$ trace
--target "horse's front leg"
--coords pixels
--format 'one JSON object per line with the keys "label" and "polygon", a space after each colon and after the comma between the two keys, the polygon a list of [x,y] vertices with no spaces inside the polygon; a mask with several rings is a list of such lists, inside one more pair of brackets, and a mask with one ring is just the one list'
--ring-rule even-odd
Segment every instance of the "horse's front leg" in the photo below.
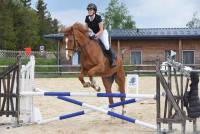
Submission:
{"label": "horse's front leg", "polygon": [[85,82],[84,79],[84,69],[83,71],[82,67],[79,75],[79,79],[83,86],[84,87],[90,87],[91,85],[91,83],[89,82]]}
{"label": "horse's front leg", "polygon": [[88,75],[90,79],[91,85],[95,90],[99,92],[101,90],[100,86],[97,85],[95,79],[94,81],[93,76],[97,73],[102,73],[104,70],[104,65],[102,64],[98,64],[100,65],[97,65],[89,70],[88,73]]}

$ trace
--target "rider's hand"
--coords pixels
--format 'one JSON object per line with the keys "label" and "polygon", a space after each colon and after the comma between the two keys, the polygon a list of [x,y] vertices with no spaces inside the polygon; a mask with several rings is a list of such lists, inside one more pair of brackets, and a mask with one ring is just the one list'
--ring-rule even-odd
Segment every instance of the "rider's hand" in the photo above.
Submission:
{"label": "rider's hand", "polygon": [[96,39],[97,37],[95,34],[91,36],[90,35],[90,39]]}

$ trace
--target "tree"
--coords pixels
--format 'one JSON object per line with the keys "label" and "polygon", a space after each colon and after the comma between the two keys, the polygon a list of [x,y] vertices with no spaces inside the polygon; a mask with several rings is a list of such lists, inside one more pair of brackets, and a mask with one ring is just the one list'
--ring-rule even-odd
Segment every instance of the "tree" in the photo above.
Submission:
{"label": "tree", "polygon": [[30,6],[31,0],[0,0],[0,49],[21,50],[26,47],[30,47],[34,50],[38,50],[41,44],[46,46],[47,50],[55,50],[56,47],[55,42],[44,40],[43,35],[51,33],[56,33],[58,30],[58,22],[56,19],[52,19],[50,14],[47,10],[46,4],[42,0],[38,0],[38,10],[32,9]]}
{"label": "tree", "polygon": [[31,5],[31,0],[21,0],[22,3],[24,7],[30,7]]}
{"label": "tree", "polygon": [[38,23],[38,19],[37,15],[32,9],[28,9],[25,7],[21,7],[16,10],[14,17],[15,21],[14,22],[15,30],[17,38],[16,37],[17,42],[16,42],[18,50],[26,47],[31,47],[33,48],[38,45],[37,44],[39,41],[39,36],[38,31],[39,33]]}
{"label": "tree", "polygon": [[13,24],[14,22],[13,18],[13,14],[12,10],[14,10],[14,4],[11,2],[5,1],[1,1],[0,6],[0,49],[14,49],[16,48],[15,41],[16,41],[16,37]]}
{"label": "tree", "polygon": [[186,27],[191,28],[200,28],[200,17],[198,16],[198,12],[195,12],[193,15],[192,20],[187,23],[186,26]]}
{"label": "tree", "polygon": [[119,0],[111,0],[107,8],[106,9],[105,13],[102,13],[103,18],[104,16],[104,21],[105,27],[108,29],[110,25],[112,29],[113,28],[120,28],[129,29],[137,27],[135,25],[135,20],[134,22],[131,15],[128,15],[128,10],[125,4],[123,3],[119,3]]}
{"label": "tree", "polygon": [[37,7],[36,5],[37,10],[37,14],[39,19],[39,32],[40,38],[39,45],[44,45],[50,50],[57,48],[56,47],[56,46],[54,42],[45,40],[43,37],[45,34],[54,33],[58,31],[58,22],[55,18],[55,20],[52,20],[50,12],[47,11],[47,4],[45,4],[43,0],[38,0]]}
{"label": "tree", "polygon": [[47,8],[47,4],[45,4],[43,0],[38,0],[36,7],[38,16],[40,20],[44,20],[47,13],[48,13]]}

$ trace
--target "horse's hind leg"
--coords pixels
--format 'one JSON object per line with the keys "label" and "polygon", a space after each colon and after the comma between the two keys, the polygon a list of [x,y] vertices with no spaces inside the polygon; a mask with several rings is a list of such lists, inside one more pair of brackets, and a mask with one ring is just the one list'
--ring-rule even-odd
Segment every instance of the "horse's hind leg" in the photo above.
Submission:
{"label": "horse's hind leg", "polygon": [[[102,80],[107,94],[108,93],[112,93],[111,89],[113,82],[114,81],[112,77],[102,77]],[[111,104],[115,101],[113,101],[113,97],[109,97],[109,104]]]}
{"label": "horse's hind leg", "polygon": [[[125,76],[124,69],[122,68],[117,72],[115,80],[118,86],[118,89],[121,94],[125,94]],[[125,108],[124,104],[123,106],[122,104],[122,115],[124,115],[126,113]],[[121,99],[120,97],[121,101],[125,101],[125,97],[121,97]]]}

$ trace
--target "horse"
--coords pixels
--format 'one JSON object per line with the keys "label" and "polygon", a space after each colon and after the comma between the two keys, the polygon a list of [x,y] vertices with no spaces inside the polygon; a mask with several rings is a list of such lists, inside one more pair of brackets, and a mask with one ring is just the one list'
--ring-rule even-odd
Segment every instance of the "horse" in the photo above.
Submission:
{"label": "horse", "polygon": [[[80,53],[80,63],[81,67],[79,77],[80,82],[82,83],[83,87],[90,87],[90,86],[96,90],[96,91],[100,91],[101,90],[99,86],[98,86],[93,78],[95,76],[100,76],[102,79],[103,84],[107,93],[112,93],[112,92],[111,88],[114,81],[117,83],[119,92],[124,94],[125,92],[125,74],[123,66],[123,62],[121,57],[119,53],[117,54],[116,59],[116,65],[115,67],[111,67],[109,60],[104,54],[101,47],[100,46],[97,41],[89,38],[89,29],[87,26],[77,22],[78,23],[75,23],[71,26],[65,28],[61,31],[64,33],[63,43],[64,41],[66,45],[66,57],[68,61],[72,56],[74,52],[79,51]],[[86,75],[88,75],[90,82],[85,82],[84,77]],[[110,104],[114,103],[113,98],[109,96],[109,104]],[[123,104],[122,109],[122,114],[125,113],[124,106]],[[124,97],[120,97],[121,101],[124,101],[125,99]]]}

